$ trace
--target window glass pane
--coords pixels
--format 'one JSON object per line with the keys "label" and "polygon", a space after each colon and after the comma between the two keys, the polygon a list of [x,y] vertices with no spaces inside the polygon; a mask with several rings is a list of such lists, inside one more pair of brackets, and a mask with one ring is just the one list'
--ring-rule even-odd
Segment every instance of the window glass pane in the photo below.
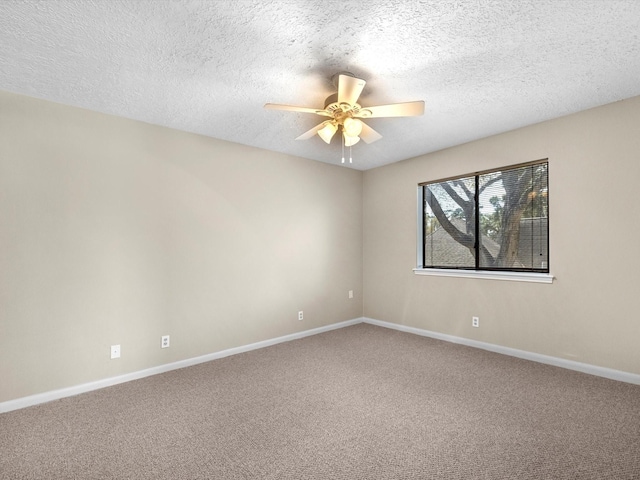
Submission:
{"label": "window glass pane", "polygon": [[424,187],[424,204],[425,210],[424,223],[424,267],[442,267],[475,268],[475,176],[429,184]]}
{"label": "window glass pane", "polygon": [[494,270],[549,272],[549,251],[548,162],[542,161],[489,171],[463,177],[422,184],[422,194],[424,202],[423,221],[420,230],[424,232],[420,264],[425,268],[452,268]]}
{"label": "window glass pane", "polygon": [[480,188],[479,186],[480,232],[480,250],[479,265],[482,267],[495,267],[498,260],[501,246],[503,228],[502,223],[505,198],[505,190],[503,184],[502,172],[496,172],[479,176]]}
{"label": "window glass pane", "polygon": [[491,268],[517,270],[548,269],[548,193],[547,164],[545,163],[487,173],[479,176],[480,242],[479,268]]}

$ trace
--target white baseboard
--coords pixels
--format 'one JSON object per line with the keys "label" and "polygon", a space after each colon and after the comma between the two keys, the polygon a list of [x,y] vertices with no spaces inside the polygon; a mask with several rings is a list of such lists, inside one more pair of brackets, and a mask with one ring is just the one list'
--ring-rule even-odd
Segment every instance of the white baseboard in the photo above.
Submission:
{"label": "white baseboard", "polygon": [[585,373],[623,382],[640,385],[640,375],[530,352],[422,329],[368,318],[362,317],[354,319],[246,345],[180,361],[97,381],[20,398],[0,403],[0,413],[3,413],[76,395],[174,370],[199,364],[233,355],[266,347],[361,323],[365,323],[454,343],[473,347],[515,357]]}
{"label": "white baseboard", "polygon": [[357,324],[364,322],[363,318],[354,319],[308,330],[254,343],[184,360],[158,366],[143,370],[79,385],[20,398],[0,403],[0,413],[3,413],[44,403],[135,380],[170,371],[199,364],[233,355],[266,347]]}
{"label": "white baseboard", "polygon": [[618,370],[593,365],[516,349],[455,336],[392,323],[368,318],[364,318],[362,322],[374,325],[428,337],[449,342],[477,348],[532,361],[568,369],[623,382],[640,385],[640,375]]}

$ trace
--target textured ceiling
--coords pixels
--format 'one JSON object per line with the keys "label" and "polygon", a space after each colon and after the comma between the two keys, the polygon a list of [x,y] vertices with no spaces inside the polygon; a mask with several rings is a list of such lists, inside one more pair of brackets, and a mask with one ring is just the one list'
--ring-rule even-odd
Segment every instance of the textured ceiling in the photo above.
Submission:
{"label": "textured ceiling", "polygon": [[286,1],[144,0],[0,0],[0,89],[334,164],[340,164],[340,143],[325,144],[318,137],[298,142],[296,137],[324,119],[312,114],[265,110],[262,105],[269,102],[322,108],[326,96],[335,92],[331,77],[344,70],[368,81],[359,102],[364,106],[419,100],[427,102],[423,117],[369,119],[367,123],[384,136],[370,146],[361,142],[353,147],[354,168],[364,170],[640,94],[640,0],[486,0],[370,1],[292,0]]}

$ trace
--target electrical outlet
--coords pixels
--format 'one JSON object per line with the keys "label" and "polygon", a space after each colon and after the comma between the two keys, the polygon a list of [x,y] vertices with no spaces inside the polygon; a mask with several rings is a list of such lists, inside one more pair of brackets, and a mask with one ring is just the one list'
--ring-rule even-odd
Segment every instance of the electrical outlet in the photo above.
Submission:
{"label": "electrical outlet", "polygon": [[113,359],[120,358],[121,354],[121,349],[120,345],[112,345],[111,348],[111,359]]}
{"label": "electrical outlet", "polygon": [[351,299],[353,298],[353,290],[349,290],[348,294],[348,298]]}
{"label": "electrical outlet", "polygon": [[476,316],[472,317],[472,326],[475,327],[479,327],[479,317],[474,317]]}
{"label": "electrical outlet", "polygon": [[298,314],[298,320],[301,321],[303,320],[303,311],[299,311]]}
{"label": "electrical outlet", "polygon": [[161,348],[168,348],[170,345],[170,336],[168,335],[166,335],[161,337]]}

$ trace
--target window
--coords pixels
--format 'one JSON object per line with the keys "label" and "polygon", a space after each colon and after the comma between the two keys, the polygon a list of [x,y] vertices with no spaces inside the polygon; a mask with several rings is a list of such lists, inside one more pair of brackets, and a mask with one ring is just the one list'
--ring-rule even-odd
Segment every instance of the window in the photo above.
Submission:
{"label": "window", "polygon": [[459,177],[419,184],[419,203],[421,224],[419,228],[418,269],[447,269],[487,271],[549,273],[549,248],[548,162],[544,160]]}

